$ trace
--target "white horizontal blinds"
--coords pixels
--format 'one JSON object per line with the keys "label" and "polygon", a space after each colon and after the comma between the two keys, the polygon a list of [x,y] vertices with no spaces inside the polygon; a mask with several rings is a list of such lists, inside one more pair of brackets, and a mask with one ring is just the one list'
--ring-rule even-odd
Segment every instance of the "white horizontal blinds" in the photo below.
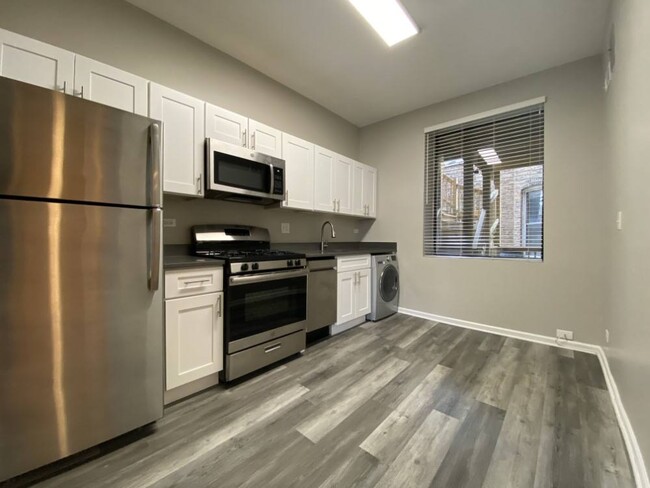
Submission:
{"label": "white horizontal blinds", "polygon": [[431,255],[542,259],[543,243],[543,172],[544,150],[544,104],[536,104],[521,109],[429,132],[425,136],[425,167],[424,254]]}

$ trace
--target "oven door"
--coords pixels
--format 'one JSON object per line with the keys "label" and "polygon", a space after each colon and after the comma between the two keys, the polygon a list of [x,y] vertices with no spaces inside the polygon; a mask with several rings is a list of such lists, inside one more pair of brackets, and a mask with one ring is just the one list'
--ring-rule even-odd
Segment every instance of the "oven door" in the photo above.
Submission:
{"label": "oven door", "polygon": [[284,161],[261,153],[213,139],[207,139],[206,143],[207,180],[207,189],[208,196],[224,197],[234,197],[238,196],[243,200],[282,200],[284,196]]}
{"label": "oven door", "polygon": [[307,269],[294,270],[230,277],[227,290],[225,335],[227,351],[230,354],[297,331],[305,328],[307,307]]}

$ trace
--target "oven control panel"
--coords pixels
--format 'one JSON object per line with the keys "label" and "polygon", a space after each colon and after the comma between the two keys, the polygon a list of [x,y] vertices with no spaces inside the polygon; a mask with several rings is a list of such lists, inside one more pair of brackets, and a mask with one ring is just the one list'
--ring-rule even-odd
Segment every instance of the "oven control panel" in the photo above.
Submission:
{"label": "oven control panel", "polygon": [[302,258],[300,259],[274,260],[270,261],[234,263],[230,263],[230,274],[236,274],[262,272],[304,268],[306,267],[306,259]]}

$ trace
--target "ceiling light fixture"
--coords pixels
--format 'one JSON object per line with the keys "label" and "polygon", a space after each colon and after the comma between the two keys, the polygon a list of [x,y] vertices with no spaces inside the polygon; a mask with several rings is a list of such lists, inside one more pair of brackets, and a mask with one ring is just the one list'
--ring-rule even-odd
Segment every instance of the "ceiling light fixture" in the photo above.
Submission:
{"label": "ceiling light fixture", "polygon": [[349,1],[382,38],[389,47],[394,45],[418,33],[417,27],[399,0],[349,0]]}
{"label": "ceiling light fixture", "polygon": [[502,162],[494,148],[488,148],[484,149],[479,149],[478,152],[483,159],[488,165],[501,164]]}

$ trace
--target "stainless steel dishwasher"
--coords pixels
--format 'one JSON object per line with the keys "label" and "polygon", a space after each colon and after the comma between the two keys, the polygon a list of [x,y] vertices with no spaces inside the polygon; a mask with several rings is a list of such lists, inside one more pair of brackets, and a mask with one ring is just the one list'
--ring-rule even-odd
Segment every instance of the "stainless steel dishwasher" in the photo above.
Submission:
{"label": "stainless steel dishwasher", "polygon": [[337,311],[337,282],[336,259],[332,258],[308,259],[307,266],[309,270],[308,287],[308,302],[306,331],[311,332],[336,323]]}

